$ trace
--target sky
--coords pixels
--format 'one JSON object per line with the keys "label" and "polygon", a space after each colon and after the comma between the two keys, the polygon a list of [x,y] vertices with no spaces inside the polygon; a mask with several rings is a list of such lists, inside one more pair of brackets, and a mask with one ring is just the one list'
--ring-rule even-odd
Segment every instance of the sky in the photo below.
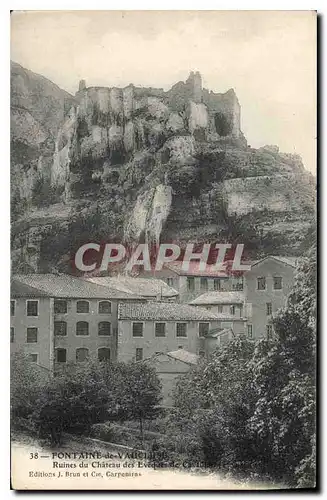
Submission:
{"label": "sky", "polygon": [[241,104],[241,127],[251,147],[258,147],[268,144],[277,144],[281,151],[301,154],[306,168],[315,174],[316,170],[316,17],[313,11],[56,11],[17,11],[11,15],[11,59],[26,68],[47,77],[62,88],[73,94],[77,91],[79,79],[85,79],[87,86],[125,86],[131,83],[136,85],[161,87],[167,90],[177,81],[186,80],[190,71],[200,71],[204,87],[215,92],[224,92],[233,87]]}

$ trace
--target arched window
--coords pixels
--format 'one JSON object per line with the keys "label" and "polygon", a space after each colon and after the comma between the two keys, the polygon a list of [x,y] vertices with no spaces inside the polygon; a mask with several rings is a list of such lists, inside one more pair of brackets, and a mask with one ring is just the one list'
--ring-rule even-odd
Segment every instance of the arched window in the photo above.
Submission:
{"label": "arched window", "polygon": [[109,361],[110,359],[110,349],[106,347],[103,347],[98,349],[98,359],[100,362],[103,361]]}
{"label": "arched window", "polygon": [[89,313],[89,302],[84,300],[79,300],[78,302],[77,300],[76,309],[77,313]]}
{"label": "arched window", "polygon": [[111,334],[111,324],[110,322],[102,321],[104,322],[99,322],[98,327],[98,335],[101,336],[110,336]]}
{"label": "arched window", "polygon": [[111,302],[107,301],[100,301],[98,306],[98,310],[99,314],[110,314],[111,312]]}
{"label": "arched window", "polygon": [[80,321],[76,323],[76,335],[81,336],[85,336],[89,335],[89,326],[88,322],[82,321]]}
{"label": "arched window", "polygon": [[83,362],[88,360],[89,354],[89,350],[86,348],[77,348],[76,351],[76,362]]}

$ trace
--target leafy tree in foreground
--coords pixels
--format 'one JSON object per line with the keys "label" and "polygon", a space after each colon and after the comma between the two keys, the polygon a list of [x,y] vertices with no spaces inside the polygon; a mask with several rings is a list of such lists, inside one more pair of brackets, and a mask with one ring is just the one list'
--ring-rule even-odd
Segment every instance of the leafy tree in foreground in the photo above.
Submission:
{"label": "leafy tree in foreground", "polygon": [[160,401],[160,383],[154,371],[149,367],[141,363],[126,364],[122,363],[113,364],[105,362],[99,363],[88,363],[76,365],[69,365],[52,379],[40,393],[35,405],[35,411],[33,417],[38,426],[40,437],[50,436],[52,444],[60,444],[63,431],[78,434],[89,434],[92,424],[108,421],[125,420],[131,418],[140,420],[141,434],[143,434],[142,423],[145,418],[154,418],[158,413],[158,405]]}
{"label": "leafy tree in foreground", "polygon": [[[315,483],[315,417],[316,293],[316,257],[314,247],[303,259],[297,270],[294,287],[288,299],[286,307],[279,312],[274,322],[276,336],[273,341],[259,340],[255,345],[243,338],[238,338],[216,350],[209,361],[186,374],[177,384],[175,395],[176,412],[167,428],[172,434],[174,425],[181,431],[201,440],[199,453],[211,464],[234,473],[263,479],[268,478],[281,484],[303,487],[312,487]],[[185,420],[193,424],[187,425]]]}
{"label": "leafy tree in foreground", "polygon": [[302,261],[297,271],[294,287],[288,299],[286,307],[279,313],[274,322],[276,341],[273,346],[264,353],[257,347],[253,361],[254,384],[258,395],[254,414],[250,423],[254,439],[256,436],[258,453],[261,457],[260,467],[264,470],[268,471],[281,481],[301,487],[313,487],[315,480],[314,450],[315,446],[315,397],[316,307],[316,255],[314,247]]}
{"label": "leafy tree in foreground", "polygon": [[28,418],[34,410],[35,405],[38,398],[47,381],[47,372],[43,372],[41,368],[34,364],[30,363],[27,355],[22,352],[16,352],[11,355],[11,360],[10,367],[11,373],[10,388],[11,410],[12,423],[15,424],[19,418]]}
{"label": "leafy tree in foreground", "polygon": [[119,382],[120,395],[117,400],[124,419],[135,419],[139,421],[141,438],[143,443],[143,423],[144,419],[152,419],[159,415],[160,411],[159,404],[162,398],[161,393],[161,383],[156,374],[155,369],[144,363],[119,364],[121,370]]}

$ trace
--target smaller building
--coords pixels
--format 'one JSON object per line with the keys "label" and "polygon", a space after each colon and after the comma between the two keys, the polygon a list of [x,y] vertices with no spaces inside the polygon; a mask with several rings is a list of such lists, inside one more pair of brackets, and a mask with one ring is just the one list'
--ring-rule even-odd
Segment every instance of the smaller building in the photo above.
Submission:
{"label": "smaller building", "polygon": [[208,292],[197,297],[197,298],[190,302],[190,305],[196,307],[204,307],[209,311],[214,313],[219,321],[219,327],[222,329],[231,329],[234,333],[236,335],[245,333],[246,321],[246,317],[244,317],[245,303],[245,297],[243,293],[234,291],[224,292]]}
{"label": "smaller building", "polygon": [[[200,269],[199,261],[191,261],[187,270],[183,269],[182,261],[174,261],[176,262],[166,263],[160,271],[143,271],[141,276],[152,278],[158,278],[165,281],[169,285],[178,291],[180,302],[187,303],[203,293],[209,291],[227,290],[232,289],[232,286],[236,286],[236,281],[232,283],[229,274],[224,271],[217,271],[214,265],[207,264],[205,270]],[[242,278],[237,278],[240,287]]]}
{"label": "smaller building", "polygon": [[169,352],[184,349],[194,354],[205,355],[205,335],[213,328],[220,326],[220,322],[217,315],[205,309],[184,304],[163,302],[149,302],[142,304],[120,304],[118,311],[118,361],[139,361],[161,352]]}
{"label": "smaller building", "polygon": [[143,361],[154,367],[159,378],[162,384],[162,394],[163,398],[162,402],[162,406],[167,407],[171,407],[173,404],[173,392],[178,378],[188,372],[193,366],[197,364],[200,358],[199,356],[184,349],[178,349],[177,351],[165,352],[160,352]]}
{"label": "smaller building", "polygon": [[151,279],[121,275],[113,277],[110,276],[106,277],[97,277],[87,278],[87,281],[89,281],[99,285],[105,286],[119,290],[125,293],[129,293],[148,300],[174,301],[178,298],[179,292],[162,280],[153,278]]}
{"label": "smaller building", "polygon": [[215,351],[217,347],[221,347],[231,341],[236,336],[234,332],[231,328],[217,328],[210,331],[206,336],[206,340],[205,344],[206,350],[206,357],[208,357]]}

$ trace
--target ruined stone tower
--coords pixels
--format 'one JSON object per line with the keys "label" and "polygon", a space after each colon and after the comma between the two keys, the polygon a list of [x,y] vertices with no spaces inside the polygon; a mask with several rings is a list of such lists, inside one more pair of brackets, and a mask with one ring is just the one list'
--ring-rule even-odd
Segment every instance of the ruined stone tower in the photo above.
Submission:
{"label": "ruined stone tower", "polygon": [[201,103],[202,101],[202,79],[200,74],[199,71],[194,72],[192,70],[186,82],[186,84],[189,88],[190,92],[190,96],[192,100],[196,103]]}
{"label": "ruined stone tower", "polygon": [[83,78],[81,81],[80,79],[79,86],[79,91],[82,91],[86,89],[86,82]]}

